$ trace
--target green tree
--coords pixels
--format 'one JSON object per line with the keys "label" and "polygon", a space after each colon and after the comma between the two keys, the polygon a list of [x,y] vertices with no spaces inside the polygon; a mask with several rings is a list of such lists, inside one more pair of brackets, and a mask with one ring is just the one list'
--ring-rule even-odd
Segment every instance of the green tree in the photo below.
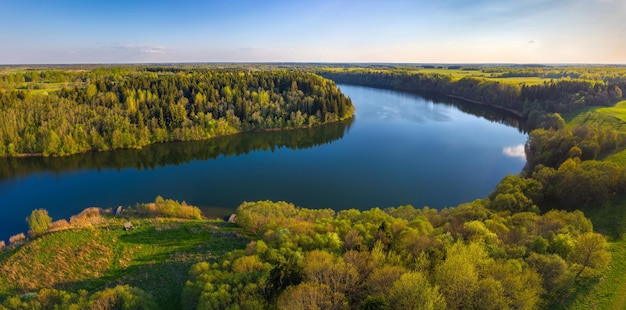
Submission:
{"label": "green tree", "polygon": [[580,235],[577,239],[574,248],[569,257],[571,261],[579,266],[578,270],[575,276],[577,278],[587,269],[600,270],[607,267],[610,260],[610,255],[608,251],[608,245],[606,239],[600,234],[590,232]]}
{"label": "green tree", "polygon": [[446,303],[437,286],[433,286],[429,283],[427,278],[420,272],[409,272],[401,276],[400,279],[393,283],[388,299],[392,309],[412,309],[421,310],[446,309]]}
{"label": "green tree", "polygon": [[[277,304],[278,309],[348,309],[346,300],[340,297],[334,298],[333,293],[330,288],[326,285],[318,283],[305,282],[295,286],[289,287],[279,298]],[[332,300],[334,299],[341,299],[342,301],[341,305],[333,305]]]}
{"label": "green tree", "polygon": [[48,211],[44,209],[36,209],[31,212],[31,215],[26,218],[26,220],[29,226],[29,233],[32,237],[37,236],[44,234],[48,230],[52,223],[52,218],[48,215]]}
{"label": "green tree", "polygon": [[90,309],[135,309],[140,310],[159,309],[158,305],[150,294],[138,288],[127,285],[119,285],[113,288],[109,288],[94,294],[90,299]]}

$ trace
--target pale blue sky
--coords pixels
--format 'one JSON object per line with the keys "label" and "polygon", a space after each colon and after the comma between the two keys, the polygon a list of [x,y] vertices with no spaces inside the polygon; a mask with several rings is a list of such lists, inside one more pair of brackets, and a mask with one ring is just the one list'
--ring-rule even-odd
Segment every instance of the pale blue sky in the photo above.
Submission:
{"label": "pale blue sky", "polygon": [[626,63],[626,0],[461,0],[319,1],[271,1],[127,0],[91,1],[85,0],[0,0],[0,64],[61,63],[205,62],[393,62],[440,63]]}

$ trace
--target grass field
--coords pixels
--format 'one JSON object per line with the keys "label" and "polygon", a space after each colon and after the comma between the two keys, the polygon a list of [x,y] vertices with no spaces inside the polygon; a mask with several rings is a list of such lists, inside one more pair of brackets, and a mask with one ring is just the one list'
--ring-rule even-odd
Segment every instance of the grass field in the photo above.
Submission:
{"label": "grass field", "polygon": [[612,258],[607,271],[598,279],[585,283],[580,283],[577,287],[572,299],[567,304],[563,305],[565,309],[580,310],[598,309],[615,310],[626,309],[626,279],[623,278],[626,273],[626,240],[619,241],[610,243],[610,251]]}
{"label": "grass field", "polygon": [[150,219],[134,220],[135,230],[123,231],[122,219],[115,219],[102,226],[67,230],[45,235],[10,252],[5,252],[0,255],[0,301],[9,295],[20,294],[35,291],[43,287],[51,287],[71,291],[82,289],[89,291],[98,290],[119,284],[128,284],[142,289],[151,294],[163,309],[171,309],[180,308],[181,292],[186,280],[189,267],[199,261],[215,261],[227,252],[245,247],[247,240],[238,234],[235,226],[219,221],[160,219]]}
{"label": "grass field", "polygon": [[589,125],[610,126],[615,129],[626,131],[626,101],[622,101],[611,107],[588,107],[569,113],[565,113],[561,116],[567,121],[568,126],[572,128],[581,125]]}

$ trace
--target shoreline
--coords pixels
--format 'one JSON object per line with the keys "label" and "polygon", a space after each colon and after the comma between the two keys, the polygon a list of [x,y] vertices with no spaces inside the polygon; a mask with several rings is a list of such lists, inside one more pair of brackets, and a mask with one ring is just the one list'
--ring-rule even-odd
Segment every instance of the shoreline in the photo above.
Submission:
{"label": "shoreline", "polygon": [[201,139],[181,140],[175,140],[156,142],[136,147],[124,148],[118,148],[106,150],[89,150],[82,152],[73,153],[61,155],[56,155],[44,156],[43,153],[23,153],[6,156],[0,156],[0,159],[29,158],[33,157],[46,158],[61,158],[74,155],[93,153],[99,153],[122,150],[139,149],[161,143],[187,142],[200,141],[207,141],[216,138],[230,136],[244,133],[267,132],[289,131],[303,129],[308,129],[317,128],[351,119],[355,117],[354,112],[350,117],[344,118],[329,122],[327,122],[310,126],[290,127],[280,128],[266,128],[262,129],[241,131],[213,136]]}

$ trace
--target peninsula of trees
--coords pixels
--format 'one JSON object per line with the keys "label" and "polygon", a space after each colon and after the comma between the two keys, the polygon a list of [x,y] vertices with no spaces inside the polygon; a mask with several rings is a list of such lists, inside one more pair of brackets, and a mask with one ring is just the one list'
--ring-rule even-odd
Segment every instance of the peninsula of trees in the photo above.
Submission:
{"label": "peninsula of trees", "polygon": [[131,66],[118,68],[91,68],[87,70],[25,70],[0,74],[0,114],[4,117],[0,127],[0,157],[33,154],[48,156],[65,155],[91,151],[101,151],[124,148],[138,148],[158,142],[199,140],[245,131],[269,130],[315,126],[352,117],[354,109],[350,100],[341,93],[333,82],[311,73],[295,70],[262,70],[258,68],[208,68],[144,67]]}

